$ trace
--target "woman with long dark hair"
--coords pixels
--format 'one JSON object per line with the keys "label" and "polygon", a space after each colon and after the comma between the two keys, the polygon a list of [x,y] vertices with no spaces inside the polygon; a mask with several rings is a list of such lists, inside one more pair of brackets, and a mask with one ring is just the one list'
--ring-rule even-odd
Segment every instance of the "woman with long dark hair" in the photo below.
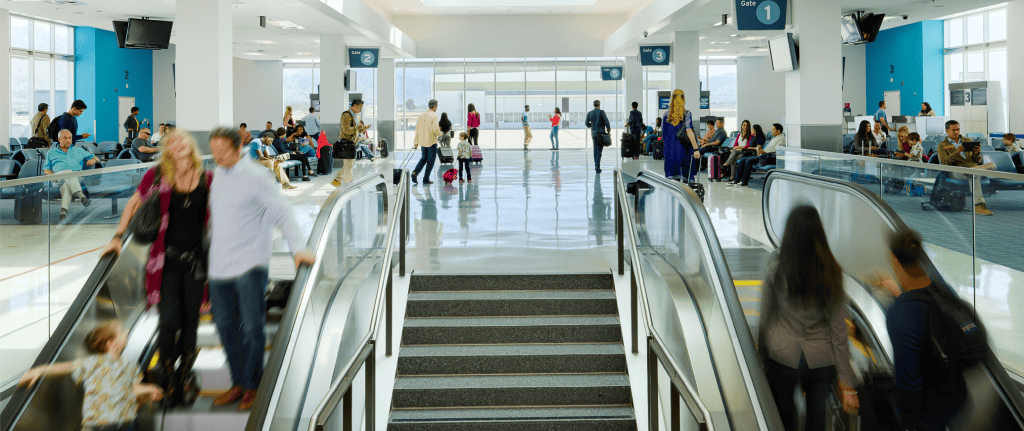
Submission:
{"label": "woman with long dark hair", "polygon": [[481,123],[480,118],[481,118],[480,114],[476,109],[474,103],[468,103],[468,113],[467,126],[471,145],[479,145],[478,139],[479,135],[479,131],[478,129]]}
{"label": "woman with long dark hair", "polygon": [[879,144],[874,135],[871,129],[871,124],[868,120],[864,120],[859,124],[858,131],[854,138],[852,153],[858,155],[875,156],[880,153],[883,154],[887,154],[886,150],[879,148]]}
{"label": "woman with long dark hair", "polygon": [[923,102],[922,104],[922,108],[919,114],[919,116],[935,116],[936,114],[928,102]]}
{"label": "woman with long dark hair", "polygon": [[722,167],[729,166],[730,168],[730,172],[736,172],[736,163],[741,157],[744,151],[752,146],[753,138],[753,130],[749,121],[750,120],[743,120],[741,124],[740,132],[736,137],[728,158],[723,164]]}
{"label": "woman with long dark hair", "polygon": [[755,124],[753,127],[753,134],[751,144],[750,146],[755,148],[763,146],[766,142],[767,138],[765,134],[761,125]]}
{"label": "woman with long dark hair", "polygon": [[442,112],[440,117],[439,124],[439,128],[442,133],[441,138],[444,146],[450,146],[451,140],[451,136],[452,124],[446,112]]}
{"label": "woman with long dark hair", "polygon": [[841,267],[832,254],[817,210],[808,204],[794,208],[788,218],[780,247],[770,259],[763,288],[758,340],[759,352],[764,360],[770,388],[786,430],[798,430],[797,413],[793,399],[794,388],[798,383],[806,394],[805,431],[825,430],[826,400],[837,380],[844,410],[853,414],[858,407],[857,392],[851,388],[854,377],[848,345],[846,320],[848,315]]}

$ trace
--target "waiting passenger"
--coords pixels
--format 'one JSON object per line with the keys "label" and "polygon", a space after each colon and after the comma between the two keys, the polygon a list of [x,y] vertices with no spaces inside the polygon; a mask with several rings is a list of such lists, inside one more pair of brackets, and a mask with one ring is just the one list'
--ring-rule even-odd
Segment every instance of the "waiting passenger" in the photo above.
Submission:
{"label": "waiting passenger", "polygon": [[703,147],[712,140],[716,132],[715,124],[717,120],[707,120],[707,130],[705,134],[700,141],[701,147]]}
{"label": "waiting passenger", "polygon": [[[851,365],[846,323],[848,316],[842,269],[832,254],[817,210],[813,206],[803,205],[797,207],[790,213],[779,249],[770,259],[763,288],[758,341],[759,352],[765,361],[768,382],[786,430],[824,431],[826,420],[826,401],[837,383],[844,411],[854,414],[859,405],[857,393],[852,386],[855,376]],[[794,386],[802,385],[807,405],[804,427],[797,426],[797,412],[794,402]]]}
{"label": "waiting passenger", "polygon": [[778,148],[786,146],[786,138],[783,132],[784,128],[781,124],[775,123],[770,131],[772,138],[764,148],[760,146],[756,146],[757,155],[741,159],[737,164],[737,176],[734,176],[732,184],[743,186],[747,186],[749,182],[753,169],[757,165],[774,165],[776,160],[776,155]]}
{"label": "waiting passenger", "polygon": [[368,130],[367,132],[368,126],[363,121],[359,121],[360,129],[361,131],[359,136],[360,140],[356,143],[356,150],[362,152],[365,159],[371,162],[378,160],[374,155],[372,145],[373,147],[373,142],[369,137]]}
{"label": "waiting passenger", "polygon": [[265,129],[261,134],[261,136],[263,132],[267,132],[276,133],[275,129],[273,128],[272,123],[271,121],[267,121],[266,124]]}
{"label": "waiting passenger", "polygon": [[717,151],[720,146],[726,142],[728,138],[728,134],[724,127],[724,122],[720,119],[715,122],[715,132],[711,140],[701,145],[699,152],[702,157],[707,153]]}
{"label": "waiting passenger", "polygon": [[292,151],[289,147],[288,143],[293,143],[297,149],[302,143],[309,144],[310,138],[305,131],[304,126],[300,125],[295,128],[295,132],[290,136],[285,139],[284,135],[287,131],[283,128],[279,128],[276,132],[262,132],[265,134],[270,134],[274,137],[272,145],[278,154],[287,154],[290,159],[299,161],[303,172],[302,181],[310,181],[310,176],[317,177],[309,162],[308,156],[305,152],[297,151]]}
{"label": "waiting passenger", "polygon": [[157,147],[150,142],[150,131],[148,128],[144,128],[139,131],[139,136],[132,141],[130,149],[131,152],[135,158],[143,162],[149,162],[156,156],[159,151]]}
{"label": "waiting passenger", "polygon": [[153,143],[159,143],[162,139],[167,133],[167,123],[160,123],[158,128],[158,132],[151,137],[150,140]]}
{"label": "waiting passenger", "polygon": [[907,160],[912,161],[921,162],[925,161],[923,152],[923,148],[920,135],[915,132],[909,134],[907,138],[908,142],[911,147],[909,152],[906,152]]}
{"label": "waiting passenger", "polygon": [[309,112],[302,120],[304,123],[308,134],[312,137],[314,141],[318,139],[322,128],[320,121],[318,117],[315,113],[315,109],[311,106],[308,111]]}
{"label": "waiting passenger", "polygon": [[882,124],[878,122],[875,122],[873,127],[872,134],[880,147],[886,148],[888,141],[888,131],[884,130]]}
{"label": "waiting passenger", "polygon": [[735,173],[736,169],[735,163],[740,159],[744,151],[752,146],[754,137],[750,122],[747,120],[743,120],[741,124],[741,130],[734,140],[729,157],[722,163],[722,167],[728,166],[730,168],[730,172]]}
{"label": "waiting passenger", "polygon": [[905,429],[944,431],[949,421],[959,410],[965,398],[964,390],[955,379],[951,379],[949,370],[932,354],[929,347],[931,338],[928,327],[929,307],[933,302],[926,291],[935,291],[939,288],[920,265],[924,252],[920,236],[914,231],[907,230],[894,234],[890,239],[891,263],[902,291],[897,297],[886,314],[886,325],[893,349],[893,362],[899,411]]}
{"label": "waiting passenger", "polygon": [[921,110],[918,115],[921,116],[936,116],[936,114],[928,102],[924,102],[923,101]]}
{"label": "waiting passenger", "polygon": [[886,150],[880,148],[878,142],[875,137],[871,132],[870,128],[871,126],[869,121],[865,120],[860,123],[857,133],[854,138],[852,153],[862,155],[874,157],[880,154],[887,154]]}
{"label": "waiting passenger", "polygon": [[[994,163],[982,164],[982,160],[980,144],[960,135],[960,127],[958,122],[954,120],[946,121],[946,131],[947,137],[938,145],[939,162],[944,165],[995,171],[996,167]],[[975,214],[990,216],[994,213],[987,208],[981,186],[981,175],[972,175],[972,191]],[[952,174],[949,176],[962,178],[963,174]]]}
{"label": "waiting passenger", "polygon": [[[49,175],[82,171],[84,166],[93,166],[100,162],[97,157],[80,147],[72,146],[72,133],[66,129],[59,132],[59,145],[45,154],[46,158],[43,168],[44,175]],[[61,200],[61,209],[59,217],[60,224],[65,222],[72,197],[76,198],[86,207],[90,205],[90,200],[84,194],[78,177],[63,179],[60,186]]]}
{"label": "waiting passenger", "polygon": [[1005,133],[1002,138],[1002,142],[1006,151],[1012,154],[1022,151],[1021,146],[1017,143],[1017,139],[1015,134],[1011,133]]}
{"label": "waiting passenger", "polygon": [[269,152],[265,147],[272,146],[274,137],[265,135],[259,140],[252,140],[249,146],[249,154],[253,161],[260,164],[269,169],[273,172],[284,189],[295,189],[296,187],[290,184],[287,174],[280,165],[281,160],[270,156]]}
{"label": "waiting passenger", "polygon": [[51,376],[71,376],[75,383],[83,386],[84,398],[82,405],[82,427],[86,430],[111,430],[134,429],[139,404],[162,399],[162,391],[155,385],[141,383],[141,372],[137,364],[121,357],[127,341],[127,334],[118,322],[111,321],[89,332],[85,340],[86,349],[92,354],[81,359],[36,367],[28,371],[19,381],[19,386],[30,387],[41,378]]}
{"label": "waiting passenger", "polygon": [[254,139],[251,134],[247,129],[247,123],[241,123],[239,127],[239,132],[242,142],[250,142]]}
{"label": "waiting passenger", "polygon": [[[286,129],[289,135],[293,132],[296,124],[295,120],[293,118],[293,111],[291,106],[286,106],[286,109],[284,113],[282,124]],[[243,141],[243,143],[247,141]]]}

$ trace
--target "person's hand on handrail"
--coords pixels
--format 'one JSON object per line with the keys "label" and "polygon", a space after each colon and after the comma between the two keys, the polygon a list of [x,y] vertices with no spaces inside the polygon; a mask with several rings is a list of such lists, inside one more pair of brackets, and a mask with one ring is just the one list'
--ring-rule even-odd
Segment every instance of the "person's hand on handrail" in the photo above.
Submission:
{"label": "person's hand on handrail", "polygon": [[313,254],[305,249],[294,254],[295,266],[297,270],[303,264],[312,266],[315,262],[315,258]]}

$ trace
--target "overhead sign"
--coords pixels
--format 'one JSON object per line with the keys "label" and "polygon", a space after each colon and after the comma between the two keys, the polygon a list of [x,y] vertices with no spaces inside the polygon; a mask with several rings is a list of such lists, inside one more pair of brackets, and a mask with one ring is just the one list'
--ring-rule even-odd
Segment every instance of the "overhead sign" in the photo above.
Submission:
{"label": "overhead sign", "polygon": [[708,91],[701,91],[700,96],[700,109],[710,109],[710,92]]}
{"label": "overhead sign", "polygon": [[642,66],[655,66],[668,65],[671,59],[671,45],[640,45],[640,60]]}
{"label": "overhead sign", "polygon": [[601,68],[602,72],[602,80],[607,81],[613,81],[622,80],[623,72],[623,67],[604,66]]}
{"label": "overhead sign", "polygon": [[379,59],[379,48],[348,48],[349,52],[349,66],[352,68],[377,68]]}
{"label": "overhead sign", "polygon": [[987,105],[987,88],[975,88],[970,90],[971,96],[971,102],[972,106],[983,106]]}
{"label": "overhead sign", "polygon": [[785,29],[787,8],[787,0],[735,0],[736,22],[738,31],[781,30]]}
{"label": "overhead sign", "polygon": [[965,106],[965,91],[961,89],[955,89],[950,91],[950,98],[951,106]]}
{"label": "overhead sign", "polygon": [[660,97],[659,100],[659,109],[669,109],[671,100],[670,97]]}

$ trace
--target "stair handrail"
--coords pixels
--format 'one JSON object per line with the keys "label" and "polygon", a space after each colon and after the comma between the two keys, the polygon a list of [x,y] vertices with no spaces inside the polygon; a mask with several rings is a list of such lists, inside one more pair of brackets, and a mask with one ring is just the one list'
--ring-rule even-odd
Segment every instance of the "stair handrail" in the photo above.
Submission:
{"label": "stair handrail", "polygon": [[658,429],[658,420],[657,406],[659,399],[658,392],[657,363],[660,362],[669,376],[671,383],[672,402],[671,409],[672,422],[675,426],[680,423],[680,409],[677,401],[681,396],[687,404],[689,412],[702,431],[714,431],[714,425],[711,420],[710,412],[700,398],[695,386],[686,376],[672,357],[666,351],[659,334],[651,330],[653,323],[646,293],[646,288],[642,274],[640,255],[637,247],[636,228],[629,206],[623,203],[628,202],[621,169],[614,169],[614,180],[616,216],[616,231],[618,255],[618,275],[624,275],[625,266],[624,257],[625,252],[624,238],[629,236],[629,244],[631,276],[631,309],[632,353],[639,354],[639,342],[638,307],[642,307],[648,344],[647,360],[648,376],[648,417],[653,431]]}
{"label": "stair handrail", "polygon": [[[410,179],[408,170],[402,168],[396,199],[395,214],[389,219],[386,237],[386,246],[382,261],[382,272],[378,284],[378,293],[374,306],[370,328],[361,342],[363,348],[348,360],[324,397],[311,416],[309,430],[323,431],[327,422],[341,402],[344,421],[351,421],[352,383],[362,366],[366,364],[365,417],[366,431],[375,430],[376,387],[375,382],[375,358],[377,335],[382,312],[386,327],[386,356],[392,356],[393,336],[393,257],[396,229],[398,229],[399,249],[399,276],[405,277],[405,259],[409,220]],[[352,425],[348,422],[350,430]]]}

